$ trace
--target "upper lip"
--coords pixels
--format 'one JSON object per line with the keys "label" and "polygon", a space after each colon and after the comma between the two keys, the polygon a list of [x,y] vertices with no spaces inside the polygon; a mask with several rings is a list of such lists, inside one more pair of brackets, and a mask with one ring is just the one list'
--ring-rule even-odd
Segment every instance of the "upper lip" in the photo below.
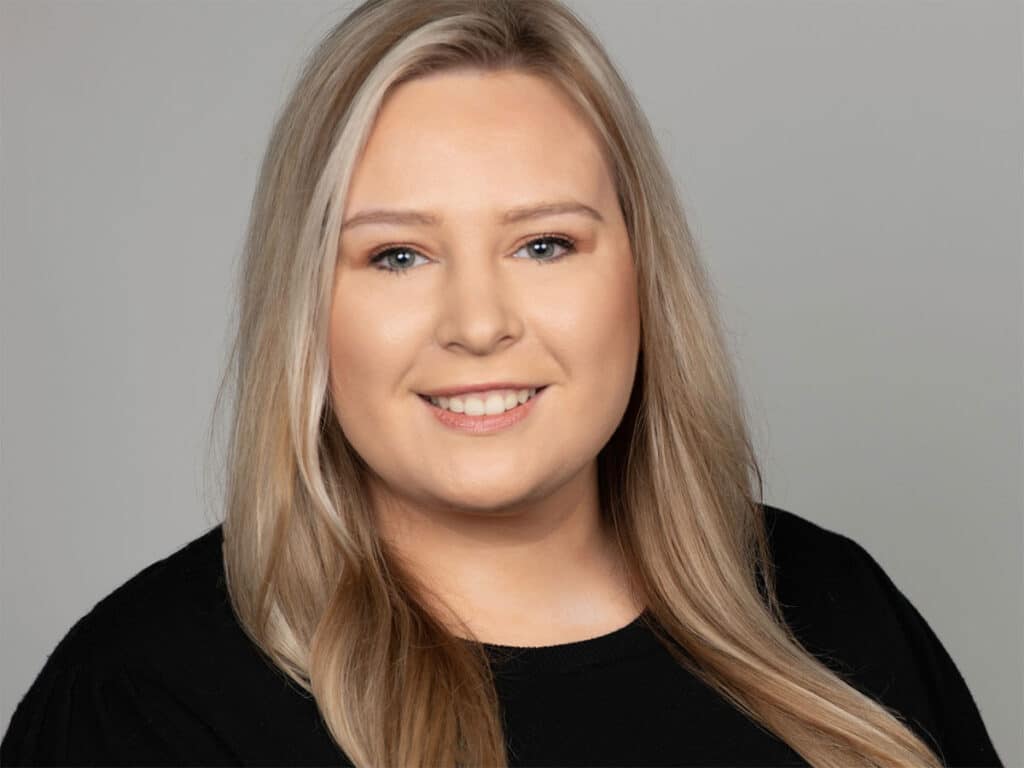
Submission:
{"label": "upper lip", "polygon": [[511,389],[515,390],[535,388],[539,389],[547,385],[507,382],[491,382],[489,383],[471,384],[444,388],[418,393],[428,397],[447,397],[476,392],[480,392],[492,390]]}

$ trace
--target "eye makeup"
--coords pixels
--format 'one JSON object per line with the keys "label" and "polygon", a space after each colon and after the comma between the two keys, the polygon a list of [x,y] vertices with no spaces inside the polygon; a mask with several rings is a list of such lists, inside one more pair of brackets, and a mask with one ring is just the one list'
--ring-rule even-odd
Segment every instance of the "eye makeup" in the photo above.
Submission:
{"label": "eye makeup", "polygon": [[[576,241],[566,236],[557,234],[546,234],[532,238],[516,251],[532,246],[537,243],[550,243],[563,248],[565,252],[552,257],[534,260],[539,265],[544,265],[556,262],[576,251]],[[392,245],[377,250],[370,256],[369,263],[374,265],[375,269],[393,274],[400,275],[411,271],[411,268],[393,268],[386,265],[386,260],[389,256],[401,254],[423,255],[412,247],[400,245]]]}

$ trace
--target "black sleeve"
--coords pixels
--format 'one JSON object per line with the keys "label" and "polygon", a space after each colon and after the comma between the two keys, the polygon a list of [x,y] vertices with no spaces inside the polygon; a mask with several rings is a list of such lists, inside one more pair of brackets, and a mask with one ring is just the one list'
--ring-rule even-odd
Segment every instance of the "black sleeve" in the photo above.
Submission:
{"label": "black sleeve", "polygon": [[975,701],[956,665],[934,632],[920,613],[897,587],[877,562],[862,546],[852,542],[862,565],[862,571],[873,588],[881,592],[903,637],[924,689],[927,714],[919,718],[926,721],[933,745],[937,740],[944,765],[1004,768],[988,734]]}
{"label": "black sleeve", "polygon": [[147,681],[145,676],[120,663],[116,658],[69,657],[61,653],[53,653],[17,707],[0,746],[0,766],[61,765],[65,766],[229,764],[235,762],[203,724],[192,717],[187,709]]}

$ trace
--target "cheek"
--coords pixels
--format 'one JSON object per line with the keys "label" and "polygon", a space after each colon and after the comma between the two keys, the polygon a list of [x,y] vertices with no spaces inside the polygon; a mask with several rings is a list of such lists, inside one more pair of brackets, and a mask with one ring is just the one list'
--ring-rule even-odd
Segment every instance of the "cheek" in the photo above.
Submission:
{"label": "cheek", "polygon": [[[588,274],[572,294],[573,302],[562,306],[560,327],[552,329],[565,340],[560,344],[578,365],[594,366],[605,374],[597,379],[617,379],[622,368],[632,365],[638,352],[639,342],[639,308],[632,265],[624,259],[609,264],[607,268]],[[611,380],[604,386],[614,386]]]}
{"label": "cheek", "polygon": [[592,342],[590,363],[600,374],[589,381],[594,402],[602,402],[606,408],[595,422],[599,444],[604,445],[620,424],[628,406],[635,379],[640,346],[639,300],[636,293],[635,278],[630,262],[629,268],[621,266],[600,289],[595,289],[593,306],[601,308],[592,318],[594,331],[590,337]]}
{"label": "cheek", "polygon": [[371,334],[357,333],[356,316],[346,297],[336,295],[335,302],[330,315],[329,340],[330,375],[332,388],[336,394],[348,396],[354,386],[358,387],[367,371],[365,363],[372,343]]}
{"label": "cheek", "polygon": [[559,364],[565,374],[568,388],[560,404],[558,418],[569,424],[586,425],[575,434],[576,439],[590,441],[607,439],[621,420],[627,406],[635,378],[640,342],[639,306],[631,262],[610,261],[604,269],[575,273],[572,281],[560,284],[558,291],[537,299],[538,327],[543,329],[543,342],[559,360]]}
{"label": "cheek", "polygon": [[402,313],[386,306],[386,295],[379,292],[372,301],[368,300],[369,293],[358,286],[341,284],[335,289],[329,323],[328,340],[331,388],[338,398],[340,406],[350,406],[344,410],[369,406],[367,399],[375,393],[382,397],[391,393],[401,362],[400,350],[404,348],[400,338],[396,338],[396,331],[401,325]]}
{"label": "cheek", "polygon": [[603,425],[605,438],[609,437],[624,415],[634,383],[640,345],[640,328],[639,305],[631,257],[627,256],[615,264],[601,284],[593,287],[591,326],[593,330],[589,337],[591,353],[590,362],[602,374],[591,380],[594,398],[608,405],[608,421]]}

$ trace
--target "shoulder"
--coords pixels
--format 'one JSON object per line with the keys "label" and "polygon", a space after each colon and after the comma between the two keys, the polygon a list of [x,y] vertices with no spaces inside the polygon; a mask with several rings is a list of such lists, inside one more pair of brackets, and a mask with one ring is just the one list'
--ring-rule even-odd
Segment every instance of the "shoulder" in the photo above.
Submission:
{"label": "shoulder", "polygon": [[144,568],[96,603],[63,637],[17,705],[0,747],[0,765],[229,765],[252,764],[303,765],[351,765],[323,725],[315,700],[267,657],[238,622],[227,591],[223,563],[221,526],[217,526]]}
{"label": "shoulder", "polygon": [[191,711],[190,691],[201,689],[209,682],[210,658],[219,656],[225,648],[241,648],[236,639],[241,633],[233,621],[223,584],[220,525],[141,570],[100,600],[65,633],[47,659],[28,691],[19,700],[0,746],[0,763],[7,765],[174,761],[182,756],[177,745],[181,736],[212,759],[220,754],[208,730],[197,724]]}
{"label": "shoulder", "polygon": [[905,656],[911,652],[905,624],[913,607],[867,550],[851,537],[824,527],[784,509],[765,505],[765,522],[775,569],[777,593],[787,621],[798,637],[813,652],[841,671],[856,674],[858,679],[883,690],[892,685],[898,671],[904,679],[913,670],[915,660]]}
{"label": "shoulder", "polygon": [[775,571],[776,591],[787,622],[804,645],[836,671],[856,675],[858,680],[874,688],[885,689],[901,663],[905,669],[909,660],[899,656],[909,649],[899,626],[902,607],[894,604],[887,584],[879,578],[881,569],[863,546],[844,534],[831,530],[784,509],[765,505],[765,523]]}
{"label": "shoulder", "polygon": [[769,542],[775,568],[776,590],[787,623],[803,646],[841,678],[898,715],[943,756],[948,765],[1000,765],[975,702],[960,671],[928,622],[865,547],[850,537],[817,524],[784,509],[763,505]]}
{"label": "shoulder", "polygon": [[854,540],[843,534],[826,528],[792,512],[775,506],[764,504],[765,523],[770,545],[778,565],[791,569],[804,570],[813,569],[819,571],[824,567],[826,571],[837,570],[828,568],[828,564],[835,564],[837,557],[848,564],[849,558],[859,556],[862,549]]}
{"label": "shoulder", "polygon": [[861,617],[866,613],[878,618],[878,612],[888,613],[876,580],[869,578],[870,564],[875,562],[865,548],[848,536],[815,523],[794,513],[778,507],[763,505],[769,545],[774,564],[778,596],[785,607],[793,607],[792,618],[799,623],[813,622],[817,630],[823,629],[822,621],[837,621],[843,618],[856,618],[851,612]]}
{"label": "shoulder", "polygon": [[227,599],[222,558],[222,527],[218,525],[164,557],[146,566],[100,600],[72,626],[51,654],[64,663],[108,663],[150,666],[164,662],[167,657],[166,649],[174,643],[188,647],[203,636],[207,624],[222,618]]}

